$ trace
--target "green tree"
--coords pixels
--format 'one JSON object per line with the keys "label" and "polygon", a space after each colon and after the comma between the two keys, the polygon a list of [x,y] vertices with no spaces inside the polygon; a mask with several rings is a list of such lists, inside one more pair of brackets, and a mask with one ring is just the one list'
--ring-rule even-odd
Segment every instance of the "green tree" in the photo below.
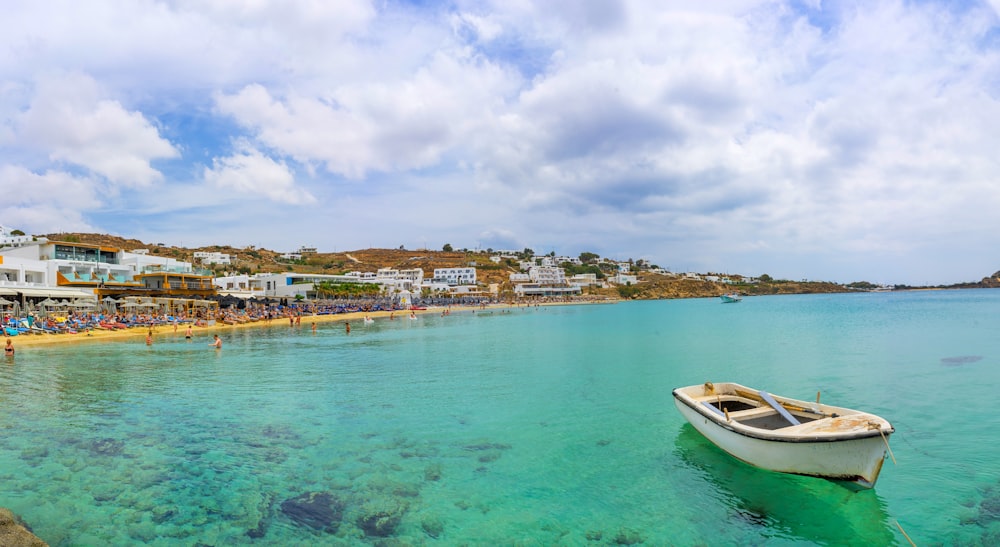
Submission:
{"label": "green tree", "polygon": [[12,230],[11,235],[16,236],[24,236],[25,234],[24,232],[18,229],[14,229],[16,230]]}
{"label": "green tree", "polygon": [[445,252],[452,252],[453,250],[453,248],[451,244],[447,243],[443,246],[442,250]]}
{"label": "green tree", "polygon": [[579,256],[579,260],[584,264],[591,263],[601,257],[595,253],[589,252],[582,252]]}
{"label": "green tree", "polygon": [[762,282],[768,283],[769,282],[773,281],[772,277],[767,274],[761,274],[758,279]]}

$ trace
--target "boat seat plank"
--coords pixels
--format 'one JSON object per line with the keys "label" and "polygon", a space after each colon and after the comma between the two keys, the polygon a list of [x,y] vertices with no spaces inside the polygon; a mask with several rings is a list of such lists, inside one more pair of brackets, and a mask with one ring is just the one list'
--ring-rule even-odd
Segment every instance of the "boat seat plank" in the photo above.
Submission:
{"label": "boat seat plank", "polygon": [[792,415],[767,392],[762,390],[758,392],[758,393],[762,399],[778,412],[784,419],[794,426],[801,425],[801,422]]}
{"label": "boat seat plank", "polygon": [[741,411],[731,412],[729,417],[735,420],[740,420],[760,417],[768,415],[772,415],[776,412],[770,407],[762,406],[763,407],[754,408]]}
{"label": "boat seat plank", "polygon": [[703,405],[707,408],[712,411],[716,414],[725,418],[725,413],[719,409],[717,407],[706,401],[703,401],[702,404]]}

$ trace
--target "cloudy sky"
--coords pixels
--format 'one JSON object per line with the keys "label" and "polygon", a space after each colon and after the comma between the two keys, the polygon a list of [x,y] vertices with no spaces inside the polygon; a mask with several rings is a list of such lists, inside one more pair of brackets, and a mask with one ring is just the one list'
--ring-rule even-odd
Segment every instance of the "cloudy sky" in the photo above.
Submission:
{"label": "cloudy sky", "polygon": [[1000,269],[1000,1],[512,0],[46,0],[5,2],[0,30],[0,224],[32,234],[87,230],[189,247],[212,244],[257,245],[285,252],[306,245],[333,252],[373,247],[523,249],[576,256],[585,251],[616,259],[642,259],[675,271],[713,271],[801,279],[932,284],[976,280]]}

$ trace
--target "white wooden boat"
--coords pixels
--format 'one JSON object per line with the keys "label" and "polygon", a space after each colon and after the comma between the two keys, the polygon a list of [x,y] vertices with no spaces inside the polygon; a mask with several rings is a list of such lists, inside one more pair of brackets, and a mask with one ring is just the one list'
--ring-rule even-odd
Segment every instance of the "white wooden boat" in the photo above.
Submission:
{"label": "white wooden boat", "polygon": [[729,454],[752,465],[775,471],[852,482],[867,488],[873,487],[880,473],[886,453],[889,449],[888,438],[894,431],[891,424],[879,416],[855,410],[781,397],[733,383],[706,384],[678,388],[673,391],[675,404],[691,425],[709,440]]}
{"label": "white wooden boat", "polygon": [[724,294],[720,297],[723,303],[734,303],[739,302],[743,299],[738,293],[732,293],[728,294]]}

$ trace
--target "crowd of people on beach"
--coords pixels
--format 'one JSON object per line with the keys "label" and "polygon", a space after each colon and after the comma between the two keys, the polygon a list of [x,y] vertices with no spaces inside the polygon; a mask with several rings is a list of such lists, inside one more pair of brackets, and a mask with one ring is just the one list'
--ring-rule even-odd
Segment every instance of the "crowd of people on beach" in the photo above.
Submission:
{"label": "crowd of people on beach", "polygon": [[[209,327],[217,325],[237,325],[261,321],[268,325],[276,320],[288,320],[290,327],[300,325],[303,317],[355,313],[365,313],[364,323],[374,322],[368,314],[376,312],[389,312],[388,319],[395,320],[397,312],[408,312],[408,319],[417,319],[415,310],[425,310],[429,307],[441,308],[441,316],[449,315],[453,305],[486,309],[490,305],[502,304],[497,299],[428,299],[407,305],[379,300],[268,302],[243,301],[237,305],[191,307],[182,310],[130,313],[112,309],[101,311],[67,311],[33,314],[20,318],[6,312],[2,320],[6,338],[5,355],[12,358],[15,352],[11,337],[24,334],[72,334],[97,330],[120,330],[140,327],[147,329],[146,344],[152,345],[154,327],[172,326],[175,333],[185,327],[185,338],[193,338],[192,327]],[[512,306],[516,306],[594,301],[594,299],[541,298],[526,302],[505,302]],[[222,341],[216,333],[210,345],[218,349],[222,347]],[[350,334],[350,323],[345,321],[345,331]],[[316,332],[316,325],[313,321],[312,330]]]}

